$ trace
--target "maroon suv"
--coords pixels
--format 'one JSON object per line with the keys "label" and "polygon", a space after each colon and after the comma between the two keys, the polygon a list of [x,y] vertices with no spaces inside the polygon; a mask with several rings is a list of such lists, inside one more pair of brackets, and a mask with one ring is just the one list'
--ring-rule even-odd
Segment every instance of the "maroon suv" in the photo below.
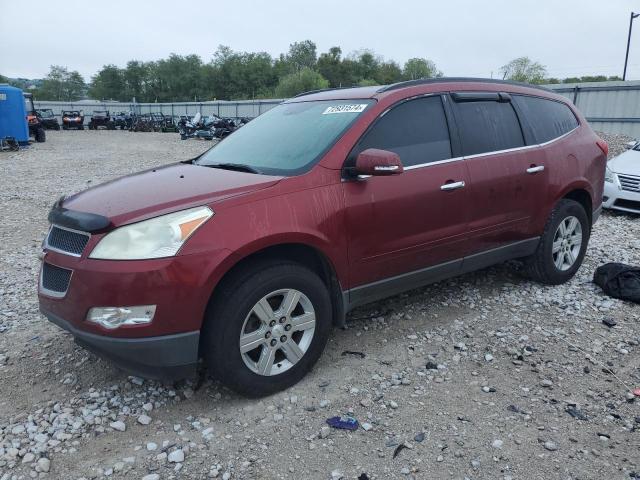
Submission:
{"label": "maroon suv", "polygon": [[263,114],[197,158],[128,176],[59,200],[48,215],[52,225],[44,244],[45,253],[39,281],[40,310],[54,323],[71,332],[78,343],[134,373],[148,377],[177,378],[192,374],[201,356],[212,373],[232,389],[255,397],[286,388],[301,379],[320,356],[333,325],[343,325],[347,311],[359,305],[510,259],[522,259],[531,278],[546,284],[559,284],[572,278],[583,260],[592,225],[601,209],[607,147],[569,101],[544,89],[501,81],[458,79],[408,81],[390,86],[320,91],[298,96]]}

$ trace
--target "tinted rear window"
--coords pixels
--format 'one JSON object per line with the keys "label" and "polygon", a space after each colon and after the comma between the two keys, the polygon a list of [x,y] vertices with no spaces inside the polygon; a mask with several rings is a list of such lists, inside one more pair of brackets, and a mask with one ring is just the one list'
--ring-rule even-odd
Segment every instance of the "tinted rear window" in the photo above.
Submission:
{"label": "tinted rear window", "polygon": [[502,103],[495,101],[473,101],[455,103],[456,111],[456,117],[461,135],[463,155],[471,155],[520,147],[524,146],[523,133],[514,109],[509,102]]}
{"label": "tinted rear window", "polygon": [[354,163],[358,153],[369,148],[375,148],[391,151],[398,154],[404,166],[409,166],[428,163],[451,158],[451,146],[448,127],[440,95],[439,96],[421,98],[407,101],[393,108],[378,119],[371,129],[363,136],[350,158],[350,163]]}
{"label": "tinted rear window", "polygon": [[574,129],[579,125],[575,116],[569,107],[563,103],[556,101],[535,97],[518,95],[514,95],[513,98],[524,116],[531,127],[534,138],[537,143],[543,143],[559,137]]}

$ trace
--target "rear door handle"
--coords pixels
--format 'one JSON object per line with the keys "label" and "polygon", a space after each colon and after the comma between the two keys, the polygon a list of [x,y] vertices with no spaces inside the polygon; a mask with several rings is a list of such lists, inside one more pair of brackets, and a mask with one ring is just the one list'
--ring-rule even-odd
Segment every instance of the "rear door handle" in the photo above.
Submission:
{"label": "rear door handle", "polygon": [[458,189],[465,187],[465,182],[463,181],[458,181],[456,182],[452,182],[441,185],[440,189],[443,191],[450,191]]}
{"label": "rear door handle", "polygon": [[544,171],[545,167],[541,165],[542,166],[532,166],[525,171],[530,174],[534,174],[539,172]]}

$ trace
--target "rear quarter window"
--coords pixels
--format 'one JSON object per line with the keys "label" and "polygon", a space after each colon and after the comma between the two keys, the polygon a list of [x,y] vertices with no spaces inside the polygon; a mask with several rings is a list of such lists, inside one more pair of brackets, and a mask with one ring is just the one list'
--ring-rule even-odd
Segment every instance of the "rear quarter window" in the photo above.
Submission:
{"label": "rear quarter window", "polygon": [[472,155],[504,150],[521,147],[525,145],[523,134],[518,118],[512,105],[508,102],[486,101],[469,101],[455,103],[456,118],[461,136],[463,155]]}
{"label": "rear quarter window", "polygon": [[513,95],[513,99],[522,113],[530,127],[536,143],[544,143],[559,137],[578,127],[579,123],[571,109],[564,103],[552,100],[535,97],[520,95]]}

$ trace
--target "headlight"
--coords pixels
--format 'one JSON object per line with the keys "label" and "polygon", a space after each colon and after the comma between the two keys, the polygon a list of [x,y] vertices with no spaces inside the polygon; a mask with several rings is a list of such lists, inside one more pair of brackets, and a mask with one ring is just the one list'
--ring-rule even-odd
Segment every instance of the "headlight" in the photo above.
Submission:
{"label": "headlight", "polygon": [[618,181],[617,176],[609,167],[608,164],[605,171],[605,182],[617,184]]}
{"label": "headlight", "polygon": [[195,230],[213,215],[213,211],[207,207],[198,207],[161,216],[133,224],[120,227],[106,235],[92,251],[89,258],[98,259],[125,260],[160,258],[174,256]]}

